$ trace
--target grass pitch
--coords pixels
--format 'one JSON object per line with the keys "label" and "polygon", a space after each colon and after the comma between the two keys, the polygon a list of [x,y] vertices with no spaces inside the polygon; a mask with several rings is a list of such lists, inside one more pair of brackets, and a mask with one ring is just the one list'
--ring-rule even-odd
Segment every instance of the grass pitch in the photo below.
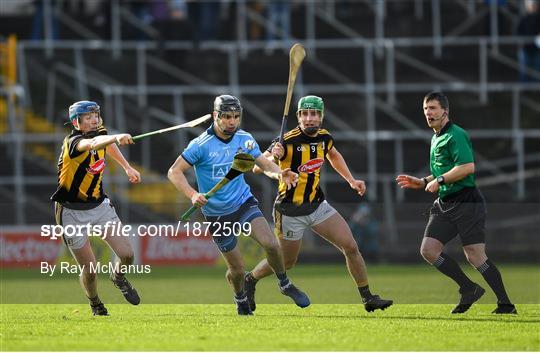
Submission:
{"label": "grass pitch", "polygon": [[[343,266],[300,266],[289,273],[292,279],[311,296],[313,305],[306,309],[299,309],[279,293],[274,279],[264,279],[257,288],[258,307],[254,317],[240,317],[236,315],[231,293],[225,282],[222,268],[186,268],[154,269],[151,275],[130,276],[141,295],[142,304],[138,306],[125,305],[120,294],[103,275],[99,280],[100,295],[110,312],[111,317],[92,317],[76,278],[72,276],[47,277],[34,271],[2,270],[0,345],[1,351],[41,351],[48,350],[71,351],[170,351],[174,350],[205,351],[401,351],[540,351],[540,291],[537,279],[540,272],[538,266],[512,266],[500,265],[509,293],[517,304],[519,315],[500,316],[491,314],[496,300],[477,272],[468,270],[473,279],[487,288],[489,292],[465,314],[456,316],[449,313],[458,297],[454,285],[429,266],[369,266],[371,286],[375,292],[395,300],[396,304],[383,312],[366,313],[360,304],[357,292]],[[418,304],[423,301],[431,304]]]}
{"label": "grass pitch", "polygon": [[450,316],[451,305],[397,305],[385,311],[368,314],[356,304],[317,304],[303,310],[289,304],[264,304],[259,306],[254,317],[240,317],[235,314],[233,304],[200,305],[196,304],[153,304],[136,307],[120,304],[109,305],[111,317],[90,317],[87,305],[2,305],[2,350],[35,351],[49,350],[100,351],[120,350],[139,351],[145,350],[156,351],[182,350],[197,351],[284,351],[386,351],[404,350],[453,351],[539,351],[540,309],[539,305],[522,305],[518,316],[495,316],[490,313],[493,305],[477,305],[464,315]]}

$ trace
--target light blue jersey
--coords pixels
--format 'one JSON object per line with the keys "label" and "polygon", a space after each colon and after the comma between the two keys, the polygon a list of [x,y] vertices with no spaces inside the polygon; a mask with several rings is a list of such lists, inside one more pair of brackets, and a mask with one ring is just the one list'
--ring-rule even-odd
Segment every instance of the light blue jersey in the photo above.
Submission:
{"label": "light blue jersey", "polygon": [[[183,152],[182,156],[186,162],[194,166],[199,190],[200,193],[206,193],[222,179],[226,175],[230,168],[235,154],[239,152],[250,153],[255,159],[262,154],[257,143],[252,135],[240,129],[228,140],[223,140],[216,135],[212,125],[202,134],[198,137],[192,140]],[[228,183],[209,199],[207,204],[202,209],[204,216],[217,216],[226,215],[237,211],[242,204],[248,199],[253,196],[248,185],[245,180],[242,174]]]}

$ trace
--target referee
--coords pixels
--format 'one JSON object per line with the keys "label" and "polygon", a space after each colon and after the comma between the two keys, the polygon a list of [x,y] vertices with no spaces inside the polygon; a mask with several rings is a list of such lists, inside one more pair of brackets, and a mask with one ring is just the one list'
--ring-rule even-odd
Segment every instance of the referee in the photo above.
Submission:
{"label": "referee", "polygon": [[435,133],[431,140],[430,159],[430,167],[431,175],[421,178],[405,175],[397,176],[396,181],[401,188],[420,189],[433,193],[438,193],[438,197],[433,203],[421,246],[420,251],[425,260],[436,267],[440,272],[454,280],[459,287],[460,301],[452,311],[453,314],[466,312],[485,292],[484,288],[469,279],[454,259],[443,252],[445,244],[459,234],[467,261],[480,272],[497,297],[498,305],[493,314],[517,314],[517,310],[508,297],[499,271],[493,262],[488,259],[485,250],[485,228],[486,210],[484,197],[475,185],[475,167],[471,142],[468,133],[449,119],[449,104],[446,96],[439,92],[430,92],[423,99],[423,109],[428,125]]}

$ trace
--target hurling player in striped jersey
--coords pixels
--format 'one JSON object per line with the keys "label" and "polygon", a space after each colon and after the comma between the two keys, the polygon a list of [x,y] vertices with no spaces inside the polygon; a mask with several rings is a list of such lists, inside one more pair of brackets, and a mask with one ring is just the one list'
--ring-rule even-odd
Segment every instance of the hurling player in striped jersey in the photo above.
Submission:
{"label": "hurling player in striped jersey", "polygon": [[[354,178],[345,161],[334,145],[334,141],[329,132],[321,127],[324,116],[324,101],[319,97],[310,95],[299,99],[297,112],[298,126],[284,135],[282,145],[277,138],[264,153],[266,157],[278,163],[281,169],[290,169],[299,175],[297,185],[289,190],[284,183],[280,182],[274,209],[275,232],[283,252],[286,269],[290,269],[295,265],[301,246],[304,231],[309,227],[317,234],[334,245],[344,254],[348,270],[358,289],[365,308],[369,313],[379,308],[383,310],[392,305],[394,301],[383,299],[371,293],[369,289],[366,266],[347,223],[337,211],[325,200],[325,196],[319,184],[321,167],[326,160],[348,183],[354,191],[363,196],[366,190],[364,181]],[[257,281],[271,274],[271,270],[266,260],[262,260],[252,271],[246,274],[245,289],[251,309],[255,311],[255,288]]]}

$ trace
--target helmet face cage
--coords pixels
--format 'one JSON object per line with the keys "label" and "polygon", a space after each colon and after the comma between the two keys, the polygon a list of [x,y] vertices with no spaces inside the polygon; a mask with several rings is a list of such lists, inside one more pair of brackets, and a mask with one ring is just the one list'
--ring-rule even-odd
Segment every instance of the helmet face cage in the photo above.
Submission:
{"label": "helmet face cage", "polygon": [[241,118],[242,116],[243,109],[238,98],[234,96],[228,95],[221,95],[216,97],[214,101],[214,111],[218,112],[218,118],[221,118],[222,113],[227,112],[239,112]]}
{"label": "helmet face cage", "polygon": [[96,102],[90,101],[79,101],[72,104],[69,108],[69,119],[72,124],[75,118],[80,125],[80,116],[84,114],[95,112],[97,113],[100,121],[100,125],[102,125],[102,119],[100,113],[100,106]]}
{"label": "helmet face cage", "polygon": [[317,96],[309,95],[311,96],[307,96],[303,97],[298,101],[297,114],[298,115],[300,111],[305,110],[314,110],[319,111],[321,115],[321,120],[324,116],[324,104],[323,99]]}

